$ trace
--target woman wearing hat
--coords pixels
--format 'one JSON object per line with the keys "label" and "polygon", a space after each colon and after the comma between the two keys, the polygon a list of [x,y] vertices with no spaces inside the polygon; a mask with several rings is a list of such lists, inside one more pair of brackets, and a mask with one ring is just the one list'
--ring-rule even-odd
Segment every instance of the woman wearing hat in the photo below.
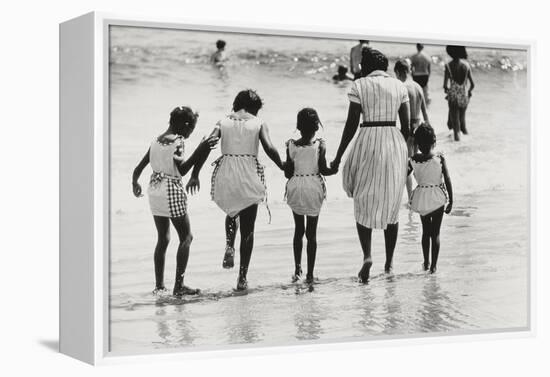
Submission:
{"label": "woman wearing hat", "polygon": [[[347,119],[338,150],[332,166],[338,166],[345,151],[357,131],[361,114],[363,118],[358,135],[349,153],[343,169],[343,185],[348,196],[354,198],[354,211],[358,234],[364,256],[362,268],[359,272],[359,277],[362,282],[367,283],[372,265],[371,250],[371,241],[372,229],[384,229],[386,254],[385,271],[389,273],[392,267],[392,260],[398,233],[398,217],[407,175],[407,147],[406,142],[409,132],[409,100],[407,90],[403,83],[387,74],[388,60],[383,54],[376,50],[364,50],[361,63],[362,77],[355,80],[348,95],[350,102]],[[398,115],[401,126],[399,130],[395,125]]]}

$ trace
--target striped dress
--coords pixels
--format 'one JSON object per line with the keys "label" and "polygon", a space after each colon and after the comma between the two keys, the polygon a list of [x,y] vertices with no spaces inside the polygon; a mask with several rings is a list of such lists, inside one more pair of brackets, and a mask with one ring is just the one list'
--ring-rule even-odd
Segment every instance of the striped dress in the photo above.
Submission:
{"label": "striped dress", "polygon": [[[386,229],[387,225],[397,223],[399,212],[407,175],[407,145],[399,129],[393,125],[382,127],[361,127],[344,165],[343,172],[343,186],[348,196],[354,198],[354,211],[356,222],[367,228]],[[382,71],[375,71],[367,76],[355,81],[348,95],[350,101],[361,104],[364,122],[393,122],[397,121],[399,106],[409,101],[407,89],[403,83]]]}

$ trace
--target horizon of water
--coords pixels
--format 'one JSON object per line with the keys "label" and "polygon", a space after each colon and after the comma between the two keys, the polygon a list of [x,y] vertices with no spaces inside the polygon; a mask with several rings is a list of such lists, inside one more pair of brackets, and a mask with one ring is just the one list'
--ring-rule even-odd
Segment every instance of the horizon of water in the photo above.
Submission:
{"label": "horizon of water", "polygon": [[[355,281],[362,257],[355,230],[352,203],[342,189],[340,174],[327,178],[328,199],[320,214],[316,273],[319,279],[311,293],[303,284],[289,284],[293,267],[292,250],[293,216],[283,200],[285,179],[262,151],[259,158],[265,166],[273,222],[268,224],[266,211],[260,207],[256,228],[256,242],[249,273],[250,289],[248,295],[235,295],[236,270],[221,270],[224,247],[223,214],[209,199],[211,163],[220,153],[213,151],[201,174],[202,192],[187,199],[194,238],[186,278],[188,284],[204,290],[200,297],[179,299],[151,296],[154,280],[152,256],[156,234],[146,198],[134,199],[131,190],[131,173],[153,139],[167,128],[168,114],[175,106],[187,105],[201,112],[195,133],[186,141],[188,154],[219,119],[228,114],[237,91],[249,87],[256,89],[266,104],[259,114],[269,126],[272,139],[282,155],[285,141],[298,136],[295,127],[297,110],[308,105],[317,109],[324,127],[317,135],[326,139],[328,160],[335,154],[347,113],[349,83],[333,83],[331,78],[339,64],[348,65],[349,49],[357,43],[352,41],[123,27],[112,27],[110,64],[111,132],[111,351],[126,353],[225,345],[280,344],[347,339],[368,339],[382,335],[411,335],[518,328],[528,325],[528,216],[529,106],[525,51],[467,48],[476,85],[467,116],[470,134],[459,143],[451,142],[446,128],[447,106],[442,89],[442,64],[446,59],[444,46],[427,45],[425,51],[432,56],[430,121],[438,136],[436,149],[446,154],[455,193],[454,211],[443,219],[439,271],[435,276],[421,272],[420,219],[403,208],[400,215],[400,231],[392,276],[383,275],[383,232],[373,232],[373,280],[365,287]],[[370,42],[390,57],[390,72],[395,59],[415,53],[415,44]],[[207,64],[217,39],[226,39],[229,61],[223,71]],[[167,255],[166,280],[168,288],[173,281],[177,237],[174,231]],[[150,171],[147,167],[139,181],[145,189]]]}

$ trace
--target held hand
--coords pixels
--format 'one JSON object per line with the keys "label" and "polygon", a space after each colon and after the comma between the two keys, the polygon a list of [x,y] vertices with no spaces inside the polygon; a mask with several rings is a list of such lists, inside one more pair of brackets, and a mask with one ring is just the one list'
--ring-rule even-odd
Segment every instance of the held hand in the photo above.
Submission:
{"label": "held hand", "polygon": [[207,138],[203,138],[201,142],[198,147],[201,153],[206,153],[215,148],[219,140],[219,138],[215,136],[211,136]]}
{"label": "held hand", "polygon": [[287,179],[289,179],[293,176],[294,172],[294,165],[293,161],[288,161],[290,162],[283,162],[283,168],[284,174]]}
{"label": "held hand", "polygon": [[140,198],[138,197],[143,197],[141,185],[137,182],[133,182],[132,184],[133,188],[133,192],[135,196],[135,197]]}
{"label": "held hand", "polygon": [[468,93],[468,97],[471,97],[472,95],[472,90],[469,90]]}
{"label": "held hand", "polygon": [[192,177],[191,177],[188,182],[185,188],[187,193],[193,195],[198,193],[200,189],[200,182],[198,178]]}
{"label": "held hand", "polygon": [[448,202],[450,203],[446,206],[445,211],[446,214],[449,214],[452,210],[453,203],[452,202]]}

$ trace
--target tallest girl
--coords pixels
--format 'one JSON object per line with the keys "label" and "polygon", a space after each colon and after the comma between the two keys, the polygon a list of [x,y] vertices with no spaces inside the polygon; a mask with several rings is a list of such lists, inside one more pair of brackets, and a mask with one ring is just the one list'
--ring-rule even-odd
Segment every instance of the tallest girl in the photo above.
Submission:
{"label": "tallest girl", "polygon": [[[382,53],[373,49],[364,49],[361,63],[362,77],[355,81],[348,95],[350,102],[347,119],[338,150],[331,167],[338,167],[345,151],[357,131],[361,114],[363,119],[358,136],[347,158],[343,171],[343,185],[348,196],[354,198],[354,208],[357,230],[364,257],[359,277],[362,282],[367,283],[372,265],[371,250],[372,229],[384,229],[386,254],[385,271],[390,273],[392,266],[392,260],[398,233],[398,217],[407,175],[407,147],[406,142],[409,132],[409,100],[407,90],[403,83],[387,74],[388,60]],[[398,115],[401,126],[400,130],[395,126]]]}

